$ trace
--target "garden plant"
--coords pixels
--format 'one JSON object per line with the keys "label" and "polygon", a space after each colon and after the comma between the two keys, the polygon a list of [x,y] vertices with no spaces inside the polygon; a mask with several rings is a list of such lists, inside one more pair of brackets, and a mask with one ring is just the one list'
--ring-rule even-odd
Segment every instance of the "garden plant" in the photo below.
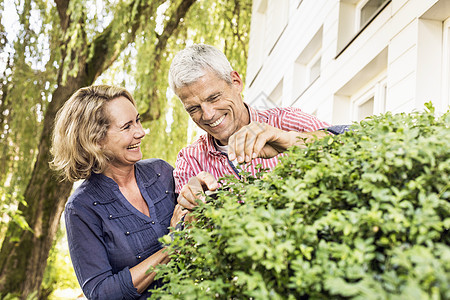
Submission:
{"label": "garden plant", "polygon": [[168,235],[161,239],[168,245],[172,260],[166,265],[157,268],[157,276],[166,281],[164,287],[153,292],[154,299],[420,299],[450,299],[450,179],[450,113],[437,117],[430,103],[425,112],[378,115],[354,124],[349,132],[338,136],[330,136],[314,143],[305,149],[293,147],[272,172],[261,171],[255,179],[243,171],[241,179],[225,178],[216,198],[207,197],[207,203],[201,203],[192,213],[198,219],[181,231],[175,231],[173,243]]}

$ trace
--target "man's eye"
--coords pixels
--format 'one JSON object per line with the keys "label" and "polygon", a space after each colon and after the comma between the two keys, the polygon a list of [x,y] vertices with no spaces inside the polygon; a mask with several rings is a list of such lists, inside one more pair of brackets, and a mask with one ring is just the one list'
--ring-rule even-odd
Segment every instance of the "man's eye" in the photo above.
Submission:
{"label": "man's eye", "polygon": [[130,128],[130,124],[128,124],[124,126],[123,129],[126,130]]}
{"label": "man's eye", "polygon": [[192,107],[194,108],[190,108],[188,111],[189,114],[192,114],[198,111],[198,107]]}

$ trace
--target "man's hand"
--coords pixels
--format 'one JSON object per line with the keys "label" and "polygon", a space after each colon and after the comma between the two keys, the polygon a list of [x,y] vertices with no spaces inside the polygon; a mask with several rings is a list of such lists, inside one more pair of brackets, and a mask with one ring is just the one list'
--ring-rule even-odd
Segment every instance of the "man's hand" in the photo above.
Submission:
{"label": "man's hand", "polygon": [[309,142],[315,139],[324,137],[328,134],[324,131],[304,132],[284,131],[264,123],[253,122],[243,127],[237,132],[230,136],[228,143],[228,156],[230,160],[237,159],[238,163],[248,163],[253,159],[258,157],[263,158],[271,158],[285,151],[290,147],[294,145],[305,146],[305,142]]}
{"label": "man's hand", "polygon": [[198,205],[197,200],[199,199],[205,201],[204,191],[208,190],[212,191],[218,189],[218,183],[212,174],[203,171],[196,176],[190,178],[187,184],[183,186],[180,192],[177,200],[178,204],[186,209],[191,210]]}

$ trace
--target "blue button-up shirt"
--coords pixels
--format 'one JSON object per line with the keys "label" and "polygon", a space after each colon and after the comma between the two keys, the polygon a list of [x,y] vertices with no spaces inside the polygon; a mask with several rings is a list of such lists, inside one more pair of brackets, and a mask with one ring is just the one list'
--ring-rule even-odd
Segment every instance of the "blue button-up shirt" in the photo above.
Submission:
{"label": "blue button-up shirt", "polygon": [[[65,209],[65,220],[70,253],[76,275],[86,297],[90,299],[145,299],[151,295],[149,292],[139,294],[133,285],[129,269],[153,254],[162,248],[158,238],[168,233],[171,219],[176,201],[174,190],[173,168],[166,162],[156,159],[149,159],[138,162],[135,166],[135,174],[139,189],[149,208],[150,217],[140,212],[125,199],[114,180],[102,174],[92,174],[70,197]],[[149,289],[160,283],[154,282],[149,287]]]}

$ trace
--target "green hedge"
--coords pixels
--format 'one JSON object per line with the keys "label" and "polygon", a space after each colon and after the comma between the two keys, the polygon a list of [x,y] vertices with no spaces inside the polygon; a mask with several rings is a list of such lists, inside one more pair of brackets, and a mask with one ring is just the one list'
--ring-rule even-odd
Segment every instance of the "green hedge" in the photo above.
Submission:
{"label": "green hedge", "polygon": [[199,220],[189,228],[176,234],[171,262],[166,266],[159,267],[158,277],[168,280],[163,289],[154,290],[153,299],[365,299],[450,299],[450,202],[449,174],[450,168],[450,112],[436,119],[431,105],[427,105],[427,112],[419,113],[375,116],[354,125],[351,132],[338,136],[328,137],[311,145],[308,149],[293,148],[272,173],[261,172],[259,178],[251,178],[246,174],[241,182],[227,177],[228,183],[217,199],[202,205],[194,212]]}

